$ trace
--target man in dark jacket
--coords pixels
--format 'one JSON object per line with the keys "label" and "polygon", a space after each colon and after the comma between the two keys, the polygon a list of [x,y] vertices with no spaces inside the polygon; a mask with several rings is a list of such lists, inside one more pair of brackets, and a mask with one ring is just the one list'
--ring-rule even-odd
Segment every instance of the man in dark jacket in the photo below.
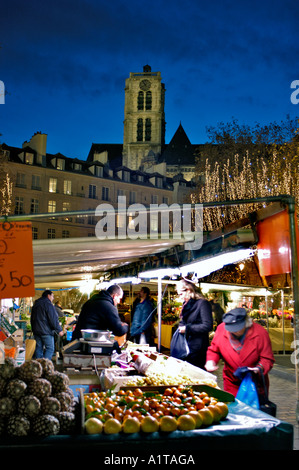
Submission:
{"label": "man in dark jacket", "polygon": [[62,337],[64,333],[58,319],[58,315],[53,304],[54,294],[49,290],[45,290],[40,298],[36,300],[32,308],[31,317],[31,327],[36,343],[35,358],[41,358],[43,357],[51,360],[55,350],[54,334],[56,333]]}
{"label": "man in dark jacket", "polygon": [[72,340],[78,339],[82,336],[81,331],[83,329],[106,330],[110,330],[115,336],[122,336],[127,333],[129,326],[125,323],[121,322],[118,312],[117,307],[123,295],[122,289],[117,285],[112,285],[106,290],[93,295],[83,306],[79,315],[76,327],[72,336]]}

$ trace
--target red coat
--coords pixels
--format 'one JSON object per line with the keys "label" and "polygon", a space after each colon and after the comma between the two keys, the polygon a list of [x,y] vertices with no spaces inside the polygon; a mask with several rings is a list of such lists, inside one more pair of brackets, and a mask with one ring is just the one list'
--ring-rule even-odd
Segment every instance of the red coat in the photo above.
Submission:
{"label": "red coat", "polygon": [[240,367],[256,367],[258,364],[263,366],[264,374],[266,383],[268,386],[268,373],[272,368],[275,361],[272,350],[271,343],[267,330],[260,325],[255,323],[248,329],[242,349],[238,354],[232,347],[229,338],[229,334],[225,329],[224,323],[221,323],[217,328],[216,332],[207,352],[207,361],[212,360],[217,364],[221,357],[224,361],[223,376],[223,389],[228,392],[236,396],[241,381],[232,374]]}

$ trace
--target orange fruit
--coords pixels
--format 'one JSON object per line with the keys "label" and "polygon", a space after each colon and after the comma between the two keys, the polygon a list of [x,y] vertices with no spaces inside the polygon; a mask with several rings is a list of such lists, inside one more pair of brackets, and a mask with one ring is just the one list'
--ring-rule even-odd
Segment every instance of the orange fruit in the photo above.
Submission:
{"label": "orange fruit", "polygon": [[162,416],[160,422],[160,430],[164,432],[172,432],[176,430],[177,428],[177,421],[175,417],[171,416]]}
{"label": "orange fruit", "polygon": [[203,423],[203,419],[202,418],[198,412],[199,411],[190,411],[189,410],[188,415],[192,416],[195,421],[196,425],[196,429],[200,428],[201,427]]}
{"label": "orange fruit", "polygon": [[213,422],[218,422],[220,421],[222,416],[222,412],[220,408],[215,405],[209,405],[208,408],[212,413],[213,415]]}
{"label": "orange fruit", "polygon": [[141,429],[143,432],[150,433],[155,432],[159,430],[159,423],[157,419],[155,417],[151,416],[145,416],[141,421]]}
{"label": "orange fruit", "polygon": [[137,417],[129,417],[124,421],[123,426],[123,432],[126,433],[130,434],[139,432],[140,428],[140,423]]}
{"label": "orange fruit", "polygon": [[120,422],[116,419],[115,418],[111,418],[104,422],[104,432],[107,434],[116,434],[120,432],[122,428],[122,426]]}
{"label": "orange fruit", "polygon": [[177,420],[178,428],[180,430],[186,431],[189,430],[194,430],[196,426],[196,423],[194,418],[189,414],[185,414],[180,416],[179,417]]}
{"label": "orange fruit", "polygon": [[216,406],[219,408],[220,408],[221,412],[221,419],[225,419],[227,416],[229,411],[228,408],[227,404],[223,402],[218,402]]}
{"label": "orange fruit", "polygon": [[102,421],[95,417],[90,417],[85,423],[85,430],[87,434],[98,434],[102,433],[103,428],[103,424]]}
{"label": "orange fruit", "polygon": [[205,408],[198,410],[198,413],[202,419],[204,427],[205,426],[210,426],[213,422],[213,415],[211,411],[206,407]]}

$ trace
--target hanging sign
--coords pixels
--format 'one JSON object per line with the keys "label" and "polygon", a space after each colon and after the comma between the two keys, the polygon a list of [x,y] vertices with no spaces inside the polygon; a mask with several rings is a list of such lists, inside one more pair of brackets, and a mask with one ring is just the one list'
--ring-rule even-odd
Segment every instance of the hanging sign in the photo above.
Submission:
{"label": "hanging sign", "polygon": [[34,279],[32,236],[31,222],[6,222],[0,224],[0,298],[14,298],[31,297],[35,296]]}
{"label": "hanging sign", "polygon": [[[289,219],[288,212],[285,210],[262,221],[257,223],[258,242],[257,247],[258,251],[259,269],[260,275],[263,276],[273,275],[287,273],[291,273],[291,257],[290,238]],[[296,234],[297,246],[299,241],[299,231],[296,225]]]}

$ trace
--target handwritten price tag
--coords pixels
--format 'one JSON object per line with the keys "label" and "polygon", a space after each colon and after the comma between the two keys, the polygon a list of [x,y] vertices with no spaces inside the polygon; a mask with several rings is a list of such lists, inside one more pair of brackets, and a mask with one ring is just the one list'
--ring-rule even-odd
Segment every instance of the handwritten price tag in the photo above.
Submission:
{"label": "handwritten price tag", "polygon": [[15,298],[30,297],[35,295],[32,240],[32,232],[31,223],[27,222],[5,222],[0,225],[0,298]]}

